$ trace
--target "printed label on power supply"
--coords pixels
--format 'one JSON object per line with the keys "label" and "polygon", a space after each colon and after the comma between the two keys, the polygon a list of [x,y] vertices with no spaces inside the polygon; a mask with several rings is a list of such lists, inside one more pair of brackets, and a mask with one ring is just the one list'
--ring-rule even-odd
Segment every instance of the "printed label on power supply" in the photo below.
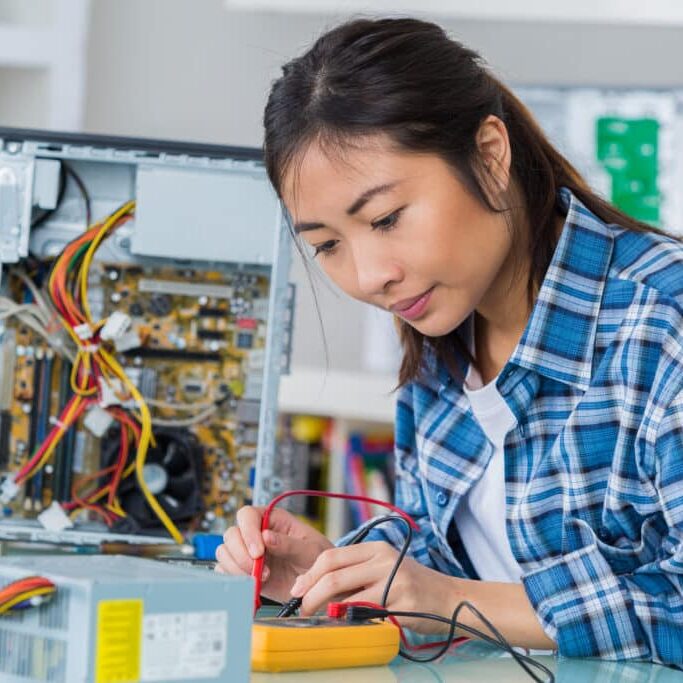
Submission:
{"label": "printed label on power supply", "polygon": [[143,611],[143,601],[139,599],[100,600],[97,610],[95,671],[95,683],[115,683],[119,681],[139,681],[141,628]]}
{"label": "printed label on power supply", "polygon": [[143,621],[141,681],[175,680],[216,677],[223,671],[226,661],[227,639],[227,611],[206,611],[177,613],[145,614]]}

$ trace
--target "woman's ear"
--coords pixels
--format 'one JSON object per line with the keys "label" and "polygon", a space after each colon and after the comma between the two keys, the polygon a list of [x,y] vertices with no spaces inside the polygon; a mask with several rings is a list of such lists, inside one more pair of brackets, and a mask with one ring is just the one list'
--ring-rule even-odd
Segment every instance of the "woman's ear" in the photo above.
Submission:
{"label": "woman's ear", "polygon": [[481,124],[476,135],[476,143],[480,159],[483,166],[482,170],[484,185],[493,199],[508,190],[510,180],[511,150],[507,128],[501,119],[493,115],[489,115]]}

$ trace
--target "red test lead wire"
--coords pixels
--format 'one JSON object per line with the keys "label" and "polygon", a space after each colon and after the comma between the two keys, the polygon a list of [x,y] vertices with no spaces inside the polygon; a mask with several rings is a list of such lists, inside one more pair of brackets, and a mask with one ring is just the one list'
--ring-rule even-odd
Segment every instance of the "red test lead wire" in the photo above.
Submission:
{"label": "red test lead wire", "polygon": [[[363,496],[349,494],[319,491],[315,490],[291,490],[278,495],[265,508],[262,519],[261,528],[261,534],[269,528],[269,520],[272,509],[282,500],[290,496],[301,495],[339,499],[365,502],[387,508],[405,519],[415,531],[420,531],[420,527],[406,512],[388,502]],[[265,550],[262,555],[254,560],[251,574],[255,581],[254,615],[261,606],[260,593],[261,595],[263,567],[265,559]]]}

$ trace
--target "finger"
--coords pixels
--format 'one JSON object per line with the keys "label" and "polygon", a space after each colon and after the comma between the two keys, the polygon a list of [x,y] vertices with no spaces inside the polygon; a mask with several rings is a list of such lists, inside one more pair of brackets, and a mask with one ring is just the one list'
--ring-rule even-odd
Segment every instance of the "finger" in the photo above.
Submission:
{"label": "finger", "polygon": [[269,519],[268,528],[277,532],[285,534],[291,533],[294,526],[303,524],[290,513],[286,510],[279,508],[275,508],[270,512]]}
{"label": "finger", "polygon": [[373,548],[373,544],[368,543],[328,549],[321,553],[306,573],[298,577],[292,588],[292,594],[296,597],[302,595],[321,579],[325,574],[353,565],[368,561],[377,556],[377,547]]}
{"label": "finger", "polygon": [[237,565],[246,573],[250,572],[254,561],[247,549],[241,531],[236,527],[231,527],[224,533],[224,545],[227,551]]}
{"label": "finger", "polygon": [[[216,555],[218,562],[214,569],[220,573],[228,573],[234,575],[246,575],[251,574],[253,562],[251,562],[250,568],[246,570],[236,562],[225,545],[221,545],[217,550]],[[265,564],[262,569],[262,578],[265,583],[270,576],[270,568]]]}
{"label": "finger", "polygon": [[233,559],[225,545],[222,545],[217,548],[216,554],[216,558],[221,569],[223,573],[234,575],[246,575],[250,573],[241,568]]}
{"label": "finger", "polygon": [[308,590],[304,595],[301,609],[303,614],[308,615],[312,614],[332,601],[339,601],[341,597],[347,594],[354,594],[359,593],[367,589],[377,581],[378,577],[374,575],[370,563],[362,563],[327,573]]}
{"label": "finger", "polygon": [[263,512],[262,508],[250,506],[245,506],[238,510],[236,516],[236,521],[242,536],[243,542],[249,556],[253,559],[260,557],[264,553],[264,548],[261,531]]}
{"label": "finger", "polygon": [[263,540],[266,546],[267,554],[275,557],[299,561],[304,553],[306,542],[283,533],[276,532],[270,529],[263,532]]}
{"label": "finger", "polygon": [[[385,585],[374,584],[374,585],[359,592],[350,593],[345,595],[340,598],[340,602],[366,602],[373,603],[381,607],[381,594]],[[391,609],[388,605],[386,609]]]}

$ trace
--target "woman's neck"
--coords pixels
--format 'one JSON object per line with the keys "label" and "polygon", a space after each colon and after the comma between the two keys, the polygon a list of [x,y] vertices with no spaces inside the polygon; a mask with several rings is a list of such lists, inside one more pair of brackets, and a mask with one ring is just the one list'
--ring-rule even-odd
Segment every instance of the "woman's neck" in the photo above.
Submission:
{"label": "woman's neck", "polygon": [[[520,261],[520,254],[511,254],[486,296],[474,313],[474,322],[475,358],[484,383],[487,383],[497,376],[514,351],[522,336],[527,324],[538,293],[529,296],[528,284],[531,264],[528,256]],[[558,213],[555,218],[555,237],[558,241],[566,218]]]}

